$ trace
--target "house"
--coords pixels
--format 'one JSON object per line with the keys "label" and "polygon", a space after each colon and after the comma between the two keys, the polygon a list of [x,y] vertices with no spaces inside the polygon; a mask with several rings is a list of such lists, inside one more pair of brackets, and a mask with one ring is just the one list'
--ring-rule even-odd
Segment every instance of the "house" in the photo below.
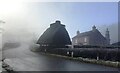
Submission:
{"label": "house", "polygon": [[110,45],[114,46],[120,46],[120,41],[112,44]]}
{"label": "house", "polygon": [[61,24],[61,22],[57,20],[55,23],[50,24],[50,26],[40,37],[37,42],[38,45],[39,43],[40,47],[49,47],[47,48],[51,47],[55,47],[57,48],[66,47],[67,45],[71,45],[71,41],[68,33],[65,27],[65,25]]}
{"label": "house", "polygon": [[92,30],[85,32],[81,33],[78,31],[77,30],[77,35],[72,38],[72,45],[88,45],[99,46],[103,46],[111,44],[110,43],[110,37],[108,28],[106,31],[105,37],[102,35],[96,27],[97,26],[94,26],[93,25]]}

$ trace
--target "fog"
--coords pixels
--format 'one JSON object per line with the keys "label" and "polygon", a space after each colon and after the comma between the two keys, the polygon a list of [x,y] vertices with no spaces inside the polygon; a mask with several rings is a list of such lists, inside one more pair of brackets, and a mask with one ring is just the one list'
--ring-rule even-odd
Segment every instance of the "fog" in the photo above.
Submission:
{"label": "fog", "polygon": [[[3,28],[2,29],[2,44],[8,43],[23,43],[34,44],[36,43],[38,39],[41,35],[49,26],[49,25],[57,20],[59,20],[64,24],[66,25],[66,28],[69,33],[71,39],[76,33],[72,33],[77,31],[75,30],[79,30],[78,29],[74,29],[73,26],[76,27],[77,27],[78,24],[74,23],[76,21],[80,21],[81,23],[80,19],[77,19],[77,18],[72,21],[70,21],[68,17],[64,14],[66,9],[67,7],[68,9],[67,13],[69,13],[71,15],[69,12],[70,11],[72,11],[70,7],[72,7],[72,4],[64,5],[64,3],[59,5],[54,3],[53,4],[43,3],[25,3],[21,4],[22,8],[19,12],[15,13],[17,11],[10,13],[9,12],[6,14],[0,14],[1,18],[0,20],[2,20],[6,22],[2,24],[1,24]],[[116,23],[112,24],[112,23],[108,25],[99,24],[101,25],[96,27],[101,31],[101,32],[104,36],[105,34],[106,29],[107,27],[110,31],[111,44],[118,41],[118,27]],[[60,8],[61,10],[58,9],[59,6],[61,6]],[[89,27],[93,24],[89,23],[90,25],[88,27]],[[84,29],[85,30],[87,30],[87,27]],[[80,27],[84,25],[83,23]],[[72,24],[67,24],[67,23],[71,23]],[[85,22],[87,21],[86,19]],[[65,6],[66,8],[64,8]],[[64,11],[61,11],[62,10]],[[88,26],[86,25],[85,26]]]}
{"label": "fog", "polygon": [[[50,23],[48,24],[47,25],[47,26],[43,28],[44,27],[40,27],[43,25],[41,25],[37,28],[32,27],[34,28],[28,28],[26,23],[26,25],[23,25],[21,22],[21,24],[18,22],[16,22],[16,25],[12,25],[8,27],[5,28],[5,26],[8,26],[5,24],[3,25],[4,27],[2,34],[2,44],[4,45],[6,43],[19,43],[19,44],[23,43],[21,44],[25,43],[29,45],[31,44],[35,44],[36,43],[38,39],[44,31],[48,28]],[[107,25],[99,26],[97,27],[104,36],[105,34],[106,28],[108,28],[110,32],[110,35],[111,43],[114,43],[118,41],[118,25],[117,24],[114,24],[110,25],[109,26]],[[70,31],[69,34],[71,34]],[[29,22],[31,22],[30,20]],[[75,32],[74,34],[76,34]]]}
{"label": "fog", "polygon": [[[19,28],[14,28],[10,30],[11,29],[5,30],[3,32],[2,41],[3,45],[5,43],[11,42],[10,43],[20,42],[21,43],[30,43],[28,44],[32,43],[36,43],[41,34],[47,29],[47,26],[45,30],[38,32],[34,33],[36,32],[32,32],[30,31],[35,29],[28,30],[26,27],[20,26],[19,27],[21,28],[17,29]],[[118,40],[118,28],[117,24],[112,24],[114,25],[106,26],[99,26],[98,28],[104,36],[105,34],[105,33],[107,26],[110,32],[111,43],[117,42]]]}
{"label": "fog", "polygon": [[116,42],[120,41],[119,39],[118,41],[118,34],[120,37],[120,32],[119,34],[118,29],[119,28],[120,28],[119,26],[118,28],[118,24],[116,23],[114,23],[110,25],[106,25],[98,26],[98,28],[104,37],[105,35],[106,29],[108,28],[110,34],[110,38],[111,42],[110,40],[111,44]]}

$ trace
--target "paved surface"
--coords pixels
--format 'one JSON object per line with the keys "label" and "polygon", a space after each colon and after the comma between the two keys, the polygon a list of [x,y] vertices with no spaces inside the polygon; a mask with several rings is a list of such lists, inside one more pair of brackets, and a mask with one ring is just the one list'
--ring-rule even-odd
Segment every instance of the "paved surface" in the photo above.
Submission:
{"label": "paved surface", "polygon": [[118,69],[116,68],[108,67],[94,64],[84,63],[76,61],[70,60],[65,59],[51,56],[44,55],[37,53],[32,52],[30,51],[28,46],[25,44],[21,44],[21,46],[16,48],[5,48],[5,50],[3,50],[3,57],[7,58],[6,59],[5,62],[9,64],[12,68],[13,67],[14,70],[19,71],[118,71]]}

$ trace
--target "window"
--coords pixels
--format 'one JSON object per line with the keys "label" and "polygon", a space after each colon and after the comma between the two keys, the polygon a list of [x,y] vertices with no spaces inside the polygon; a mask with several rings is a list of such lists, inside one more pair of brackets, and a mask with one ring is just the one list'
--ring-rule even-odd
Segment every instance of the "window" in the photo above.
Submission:
{"label": "window", "polygon": [[87,38],[85,36],[84,41],[85,42],[87,42]]}
{"label": "window", "polygon": [[86,36],[84,39],[84,45],[88,45],[88,38]]}
{"label": "window", "polygon": [[75,41],[76,45],[78,42],[78,40],[76,38]]}

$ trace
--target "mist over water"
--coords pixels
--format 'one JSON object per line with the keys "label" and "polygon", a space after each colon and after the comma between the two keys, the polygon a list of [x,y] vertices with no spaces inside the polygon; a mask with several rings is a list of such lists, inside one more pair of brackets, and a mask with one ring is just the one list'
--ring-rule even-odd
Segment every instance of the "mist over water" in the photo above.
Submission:
{"label": "mist over water", "polygon": [[[7,23],[3,24],[3,30],[4,28],[2,35],[2,45],[4,45],[6,43],[19,43],[21,44],[26,43],[27,45],[34,44],[36,43],[38,39],[42,34],[49,26],[49,25],[57,20],[59,20],[63,23],[61,24],[65,24],[66,26],[67,31],[68,31],[71,38],[75,36],[76,34],[76,30],[80,30],[80,32],[84,29],[85,33],[87,30],[93,28],[90,26],[98,24],[97,23],[101,24],[97,26],[96,25],[103,35],[105,35],[106,28],[108,28],[110,31],[111,43],[117,42],[118,40],[118,32],[117,25],[115,24],[113,24],[111,22],[115,22],[118,20],[114,19],[113,21],[109,21],[113,19],[110,19],[106,18],[107,19],[103,19],[108,11],[110,12],[112,16],[108,18],[110,18],[115,18],[117,14],[115,11],[118,11],[114,8],[116,7],[116,3],[95,3],[97,4],[91,3],[72,3],[74,2],[68,3],[47,3],[42,3],[30,2],[32,3],[27,3],[21,4],[22,7],[21,12],[17,13],[14,13],[6,15],[1,15],[1,19]],[[96,15],[101,15],[101,10],[103,14],[103,17],[96,17]],[[109,23],[106,25],[103,25],[103,23]],[[111,9],[112,8],[114,10],[109,9],[109,4]],[[99,7],[101,7],[100,12],[97,11],[99,11]],[[91,14],[88,13],[88,9],[91,13]],[[98,7],[98,10],[96,10],[96,7]],[[104,20],[104,22],[102,23],[100,22]],[[113,6],[113,8],[111,4],[115,5]],[[80,10],[77,9],[79,8]],[[74,7],[76,8],[73,8]],[[108,8],[105,8],[106,7]],[[109,10],[106,10],[107,9]],[[94,17],[95,16],[95,19]],[[99,20],[100,19],[102,20]],[[86,23],[87,22],[89,23]]]}
{"label": "mist over water", "polygon": [[[5,46],[9,46],[8,43],[14,44],[15,47],[16,44],[18,46],[18,43],[20,47],[20,44],[25,44],[30,46],[32,44],[36,44],[36,43],[40,36],[48,27],[46,27],[46,29],[39,32],[33,32],[36,30],[33,29],[29,30],[23,26],[19,26],[20,28],[19,29],[15,28],[14,28],[11,30],[7,30],[7,29],[3,31],[2,35],[0,35],[0,36],[2,40],[2,42],[1,42],[4,48],[6,42],[8,44]],[[118,40],[118,28],[117,24],[112,24],[114,25],[106,26],[98,26],[98,28],[103,35],[104,37],[106,29],[107,28],[108,28],[110,32],[111,43],[117,42]],[[17,43],[15,44],[13,43]]]}
{"label": "mist over water", "polygon": [[[33,70],[54,70],[54,69],[59,70],[59,69],[64,70],[85,70],[83,71],[90,70],[99,70],[101,69],[106,70],[106,67],[94,65],[83,64],[76,62],[72,62],[68,60],[62,60],[57,58],[47,57],[30,51],[30,48],[35,48],[36,44],[37,41],[44,31],[49,27],[50,27],[50,24],[55,22],[56,20],[60,20],[62,24],[65,24],[66,26],[67,31],[68,31],[71,38],[75,36],[76,34],[76,30],[80,30],[85,31],[92,28],[91,26],[100,23],[100,27],[99,25],[98,28],[104,36],[107,26],[110,31],[111,41],[111,42],[115,42],[118,40],[117,37],[118,36],[116,27],[117,28],[116,24],[109,25],[111,24],[108,24],[117,20],[115,19],[114,19],[117,13],[115,13],[116,9],[113,7],[116,7],[114,3],[113,5],[115,6],[111,7],[112,5],[109,6],[109,2],[108,4],[99,4],[85,3],[86,4],[80,3],[76,3],[72,2],[68,3],[64,2],[58,3],[42,3],[36,2],[38,3],[32,2],[30,3],[26,3],[19,5],[22,6],[20,10],[21,11],[10,13],[8,10],[7,14],[3,15],[4,14],[0,14],[0,20],[6,21],[4,22],[6,23],[2,24],[3,28],[2,33],[0,33],[0,49],[2,49],[2,51],[0,51],[0,59],[2,55],[8,59],[11,60],[12,64],[16,67],[17,65],[19,69],[24,68],[23,70],[32,70],[31,68],[33,68]],[[108,14],[109,11],[112,16],[111,16],[107,18],[106,13]],[[105,26],[101,23],[109,23]],[[111,70],[111,68],[108,68],[108,70]],[[101,16],[101,12],[103,13]],[[11,8],[8,9],[11,10]],[[104,21],[104,22],[101,21],[105,20]],[[106,8],[103,7],[108,7]],[[105,17],[106,19],[103,18]],[[58,67],[55,66],[57,65]],[[99,8],[100,6],[100,10]],[[99,15],[100,13],[100,17]]]}
{"label": "mist over water", "polygon": [[5,51],[5,48],[9,48],[10,49],[19,47],[23,46],[24,49],[24,46],[22,45],[32,46],[30,45],[36,44],[37,40],[36,36],[34,36],[36,35],[32,33],[27,31],[27,30],[23,32],[15,30],[17,31],[13,32],[7,32],[3,33],[3,34],[2,38],[3,36],[2,41],[2,45],[4,46],[2,46]]}

